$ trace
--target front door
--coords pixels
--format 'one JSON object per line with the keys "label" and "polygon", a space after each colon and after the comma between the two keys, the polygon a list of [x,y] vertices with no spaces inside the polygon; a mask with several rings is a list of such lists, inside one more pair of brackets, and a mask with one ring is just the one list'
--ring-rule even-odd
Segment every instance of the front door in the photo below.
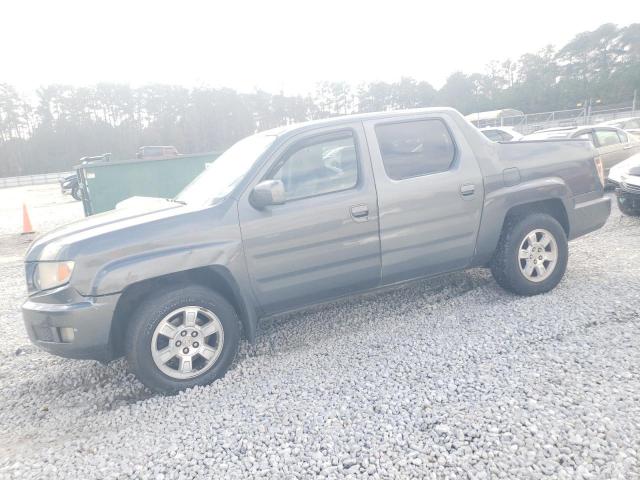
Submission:
{"label": "front door", "polygon": [[436,274],[466,267],[473,257],[483,204],[483,179],[473,152],[455,123],[444,116],[424,115],[412,120],[376,120],[365,122],[365,130],[371,154],[378,194],[382,259],[382,281],[386,284],[417,277]]}
{"label": "front door", "polygon": [[[376,193],[361,123],[355,123],[341,128],[322,129],[296,136],[280,148],[269,164],[239,201],[239,214],[245,254],[254,292],[264,312],[270,314],[379,285],[380,277],[380,250]],[[267,179],[280,179],[285,186],[286,203],[257,210],[249,202],[249,195],[254,183]]]}

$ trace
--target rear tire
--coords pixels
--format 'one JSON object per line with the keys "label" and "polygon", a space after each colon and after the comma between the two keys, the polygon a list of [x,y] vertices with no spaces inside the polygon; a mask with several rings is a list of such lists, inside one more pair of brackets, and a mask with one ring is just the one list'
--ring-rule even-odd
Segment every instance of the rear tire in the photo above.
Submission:
{"label": "rear tire", "polygon": [[558,221],[548,214],[532,213],[521,219],[513,218],[507,218],[496,250],[491,265],[492,274],[498,284],[503,288],[516,294],[530,296],[546,292],[554,288],[560,281],[565,273],[568,259],[568,245],[565,231]]}
{"label": "rear tire", "polygon": [[195,386],[206,385],[223,376],[231,365],[237,353],[241,334],[240,322],[234,309],[225,298],[213,290],[197,285],[165,288],[145,299],[136,311],[126,334],[125,345],[127,362],[131,370],[142,383],[155,392],[170,394]]}

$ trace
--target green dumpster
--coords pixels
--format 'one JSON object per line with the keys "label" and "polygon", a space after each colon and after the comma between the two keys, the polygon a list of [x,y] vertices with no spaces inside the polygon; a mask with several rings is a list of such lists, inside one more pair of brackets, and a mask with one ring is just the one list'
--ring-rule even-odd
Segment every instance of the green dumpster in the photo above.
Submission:
{"label": "green dumpster", "polygon": [[82,189],[84,211],[86,216],[92,215],[114,209],[118,202],[134,196],[173,198],[204,169],[207,163],[211,163],[219,156],[220,152],[211,152],[202,154],[180,155],[172,158],[156,159],[138,159],[122,161],[99,161],[75,166]]}

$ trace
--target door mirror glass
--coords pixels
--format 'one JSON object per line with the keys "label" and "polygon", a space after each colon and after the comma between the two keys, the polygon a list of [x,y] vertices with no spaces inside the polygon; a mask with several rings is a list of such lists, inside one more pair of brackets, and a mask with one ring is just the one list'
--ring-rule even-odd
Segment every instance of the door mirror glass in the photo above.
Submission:
{"label": "door mirror glass", "polygon": [[285,191],[283,183],[281,180],[265,180],[256,185],[250,195],[250,202],[254,208],[263,209],[270,205],[277,205],[285,203]]}

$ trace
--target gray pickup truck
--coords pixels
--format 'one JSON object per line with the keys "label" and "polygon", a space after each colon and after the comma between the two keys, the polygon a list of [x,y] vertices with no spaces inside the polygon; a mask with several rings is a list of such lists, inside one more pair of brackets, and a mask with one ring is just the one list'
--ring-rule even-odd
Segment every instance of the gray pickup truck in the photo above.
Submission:
{"label": "gray pickup truck", "polygon": [[564,275],[568,258],[567,241],[602,227],[610,212],[610,199],[603,196],[603,166],[588,140],[558,140],[503,143],[491,142],[453,109],[437,108],[347,116],[286,127],[253,135],[233,145],[175,198],[101,214],[67,225],[35,239],[26,255],[26,274],[29,296],[22,309],[31,341],[49,352],[66,357],[94,359],[105,362],[124,355],[137,378],[156,392],[171,392],[208,383],[222,376],[232,363],[242,337],[254,341],[260,318],[396,283],[473,267],[490,267],[498,284],[516,294],[533,295],[553,289]]}

